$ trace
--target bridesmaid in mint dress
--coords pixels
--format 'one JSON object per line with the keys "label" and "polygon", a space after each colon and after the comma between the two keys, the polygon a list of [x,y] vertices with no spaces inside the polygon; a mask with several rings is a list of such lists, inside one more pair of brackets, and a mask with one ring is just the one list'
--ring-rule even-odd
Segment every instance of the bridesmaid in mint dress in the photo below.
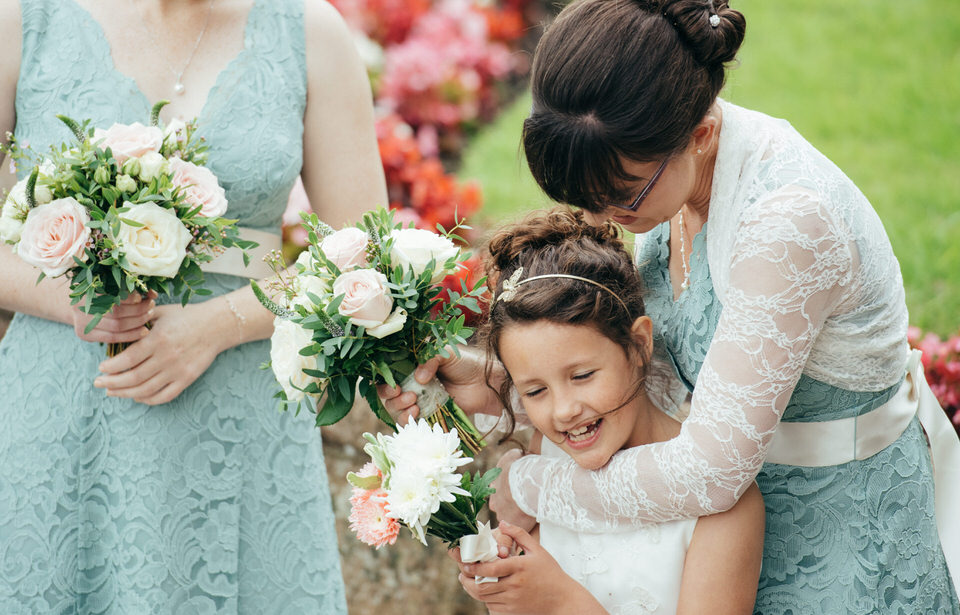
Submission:
{"label": "bridesmaid in mint dress", "polygon": [[[0,247],[0,306],[18,312],[0,346],[0,614],[13,615],[42,613],[341,614],[347,612],[320,437],[309,416],[277,412],[273,374],[259,368],[268,358],[272,316],[256,302],[244,271],[205,275],[214,298],[184,306],[143,301],[87,337],[107,342],[125,336],[145,337],[106,364],[104,346],[79,339],[61,281],[49,279],[35,286],[37,273],[20,263],[6,246]],[[230,216],[252,230],[278,236],[288,193],[301,171],[316,212],[336,227],[387,200],[375,139],[369,85],[344,24],[328,4],[311,0],[139,1],[23,0],[0,7],[0,132],[11,130],[38,152],[71,137],[54,115],[90,118],[98,126],[146,121],[153,101],[171,99],[163,119],[199,117],[200,132],[209,145],[209,166],[226,190]],[[142,325],[148,317],[155,323],[149,333]]]}

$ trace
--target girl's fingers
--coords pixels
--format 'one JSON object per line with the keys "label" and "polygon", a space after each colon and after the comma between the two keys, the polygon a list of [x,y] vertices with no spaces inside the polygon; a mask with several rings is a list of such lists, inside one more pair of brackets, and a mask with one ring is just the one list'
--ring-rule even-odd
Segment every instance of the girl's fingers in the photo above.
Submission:
{"label": "girl's fingers", "polygon": [[522,528],[502,520],[498,526],[502,536],[508,537],[518,544],[525,552],[530,553],[536,550],[540,547],[539,542],[530,535],[527,531]]}

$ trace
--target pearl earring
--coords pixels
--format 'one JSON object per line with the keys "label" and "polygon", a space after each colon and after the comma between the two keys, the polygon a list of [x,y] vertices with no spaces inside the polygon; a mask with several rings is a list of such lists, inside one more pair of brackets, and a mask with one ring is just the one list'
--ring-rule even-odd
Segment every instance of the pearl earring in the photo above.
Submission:
{"label": "pearl earring", "polygon": [[703,153],[701,148],[699,148],[698,147],[697,152],[698,155]]}

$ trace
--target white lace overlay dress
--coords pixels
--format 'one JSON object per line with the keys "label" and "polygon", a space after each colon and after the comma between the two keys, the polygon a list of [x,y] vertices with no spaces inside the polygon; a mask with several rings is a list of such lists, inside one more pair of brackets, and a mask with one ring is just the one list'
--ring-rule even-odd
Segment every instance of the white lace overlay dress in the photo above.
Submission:
{"label": "white lace overlay dress", "polygon": [[[669,615],[676,612],[685,557],[697,520],[684,519],[616,532],[596,533],[574,531],[546,520],[540,522],[540,541],[568,575],[585,587],[613,615]],[[545,439],[542,448],[544,457],[556,458],[566,457],[565,453]]]}

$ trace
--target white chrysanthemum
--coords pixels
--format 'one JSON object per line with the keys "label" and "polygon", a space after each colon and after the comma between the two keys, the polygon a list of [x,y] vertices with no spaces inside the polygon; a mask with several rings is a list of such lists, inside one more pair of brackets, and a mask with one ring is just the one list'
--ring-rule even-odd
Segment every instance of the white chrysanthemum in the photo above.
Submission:
{"label": "white chrysanthemum", "polygon": [[440,472],[452,472],[461,466],[471,462],[473,458],[463,457],[457,432],[444,432],[439,424],[430,425],[424,418],[399,427],[395,435],[387,437],[387,454],[395,465],[416,465],[431,474],[435,469]]}
{"label": "white chrysanthemum", "polygon": [[439,510],[440,499],[432,481],[425,481],[422,476],[415,472],[394,472],[392,474],[390,487],[387,493],[386,506],[389,517],[397,519],[409,527],[416,537],[425,544],[424,531],[433,513]]}

